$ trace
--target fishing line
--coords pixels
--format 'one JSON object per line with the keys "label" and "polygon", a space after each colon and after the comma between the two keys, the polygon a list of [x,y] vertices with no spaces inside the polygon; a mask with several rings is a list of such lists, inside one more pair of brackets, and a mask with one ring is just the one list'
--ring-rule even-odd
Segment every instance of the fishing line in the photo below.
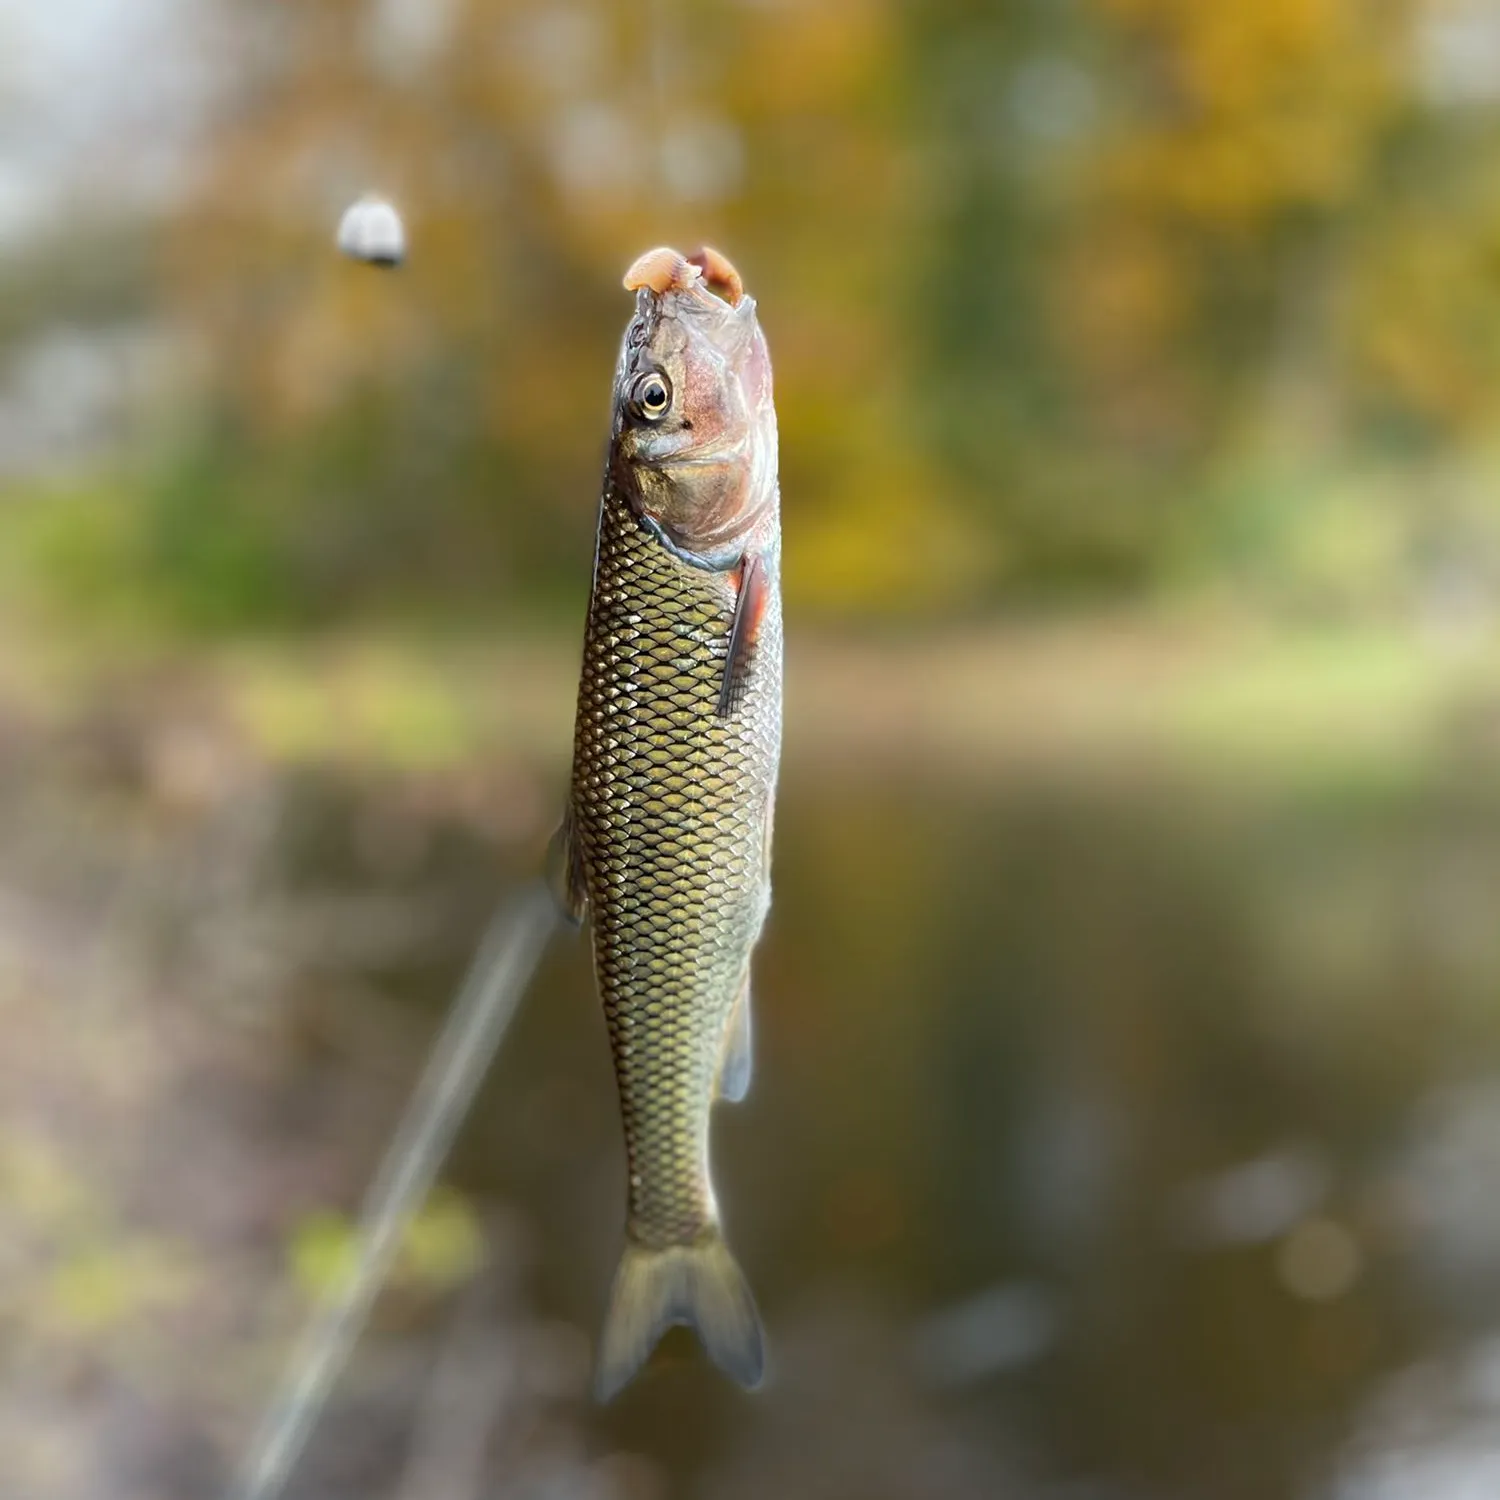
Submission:
{"label": "fishing line", "polygon": [[348,1359],[378,1291],[400,1246],[402,1231],[424,1199],[551,937],[561,926],[553,896],[540,880],[529,882],[491,921],[423,1072],[412,1099],[365,1198],[360,1215],[356,1259],[332,1297],[315,1312],[296,1347],[228,1493],[228,1500],[274,1500],[280,1496],[337,1378]]}
{"label": "fishing line", "polygon": [[[330,1299],[314,1313],[295,1348],[225,1500],[278,1500],[308,1440],[331,1390],[348,1359],[400,1245],[402,1231],[424,1199],[504,1035],[517,1004],[560,921],[552,894],[540,880],[527,885],[492,921],[361,1209],[355,1261]],[[654,145],[652,171],[659,192],[669,200],[678,197],[667,160],[674,61],[667,0],[648,0],[645,77]],[[339,247],[345,254],[380,265],[399,264],[405,253],[405,235],[394,207],[371,197],[351,207],[340,226]]]}

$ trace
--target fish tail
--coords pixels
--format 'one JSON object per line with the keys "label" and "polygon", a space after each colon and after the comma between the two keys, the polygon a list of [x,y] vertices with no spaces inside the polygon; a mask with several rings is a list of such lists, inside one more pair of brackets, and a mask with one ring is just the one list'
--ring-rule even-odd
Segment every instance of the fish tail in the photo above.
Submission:
{"label": "fish tail", "polygon": [[694,1330],[712,1362],[747,1390],[759,1385],[764,1371],[763,1336],[758,1312],[750,1288],[716,1225],[711,1227],[693,1243],[653,1249],[628,1241],[618,1270],[602,1334],[595,1383],[597,1400],[607,1403],[639,1372],[668,1327],[684,1323]]}

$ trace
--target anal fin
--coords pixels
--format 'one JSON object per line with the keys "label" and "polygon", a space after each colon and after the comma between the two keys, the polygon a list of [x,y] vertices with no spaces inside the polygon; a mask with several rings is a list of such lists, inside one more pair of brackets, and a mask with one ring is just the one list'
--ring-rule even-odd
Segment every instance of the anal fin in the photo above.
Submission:
{"label": "anal fin", "polygon": [[726,1026],[718,1074],[717,1093],[719,1098],[734,1103],[742,1101],[747,1095],[752,1077],[753,1063],[750,984],[747,973],[730,1013]]}
{"label": "anal fin", "polygon": [[749,685],[761,625],[763,621],[771,587],[767,567],[760,554],[748,554],[743,561],[736,607],[730,629],[724,677],[717,706],[718,717],[732,717],[743,701]]}

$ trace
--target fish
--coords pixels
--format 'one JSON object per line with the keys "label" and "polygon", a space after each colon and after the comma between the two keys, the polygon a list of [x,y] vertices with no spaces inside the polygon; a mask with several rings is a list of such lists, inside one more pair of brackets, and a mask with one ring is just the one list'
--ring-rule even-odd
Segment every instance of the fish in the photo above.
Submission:
{"label": "fish", "polygon": [[746,1389],[763,1381],[764,1339],[756,1301],[724,1237],[708,1159],[714,1102],[744,1098],[752,1073],[750,968],[769,908],[772,834],[782,726],[782,627],[777,433],[770,358],[755,304],[728,258],[706,247],[690,257],[662,247],[638,257],[623,280],[636,299],[617,363],[577,703],[573,763],[565,814],[547,854],[548,882],[569,921],[590,924],[595,974],[614,1062],[627,1165],[625,1240],[599,1342],[594,1393],[607,1402],[636,1376],[669,1326],[688,1324],[715,1365]]}

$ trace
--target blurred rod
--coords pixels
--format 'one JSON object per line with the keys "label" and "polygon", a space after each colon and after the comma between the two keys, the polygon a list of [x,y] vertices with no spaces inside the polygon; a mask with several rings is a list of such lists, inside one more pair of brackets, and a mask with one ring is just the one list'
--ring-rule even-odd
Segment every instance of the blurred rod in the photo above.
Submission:
{"label": "blurred rod", "polygon": [[402,1232],[426,1196],[440,1162],[448,1150],[552,934],[560,925],[553,897],[541,881],[530,882],[493,919],[362,1207],[356,1258],[328,1303],[316,1311],[298,1344],[228,1493],[230,1500],[277,1500],[310,1435],[332,1386],[347,1361],[377,1293],[400,1246]]}

